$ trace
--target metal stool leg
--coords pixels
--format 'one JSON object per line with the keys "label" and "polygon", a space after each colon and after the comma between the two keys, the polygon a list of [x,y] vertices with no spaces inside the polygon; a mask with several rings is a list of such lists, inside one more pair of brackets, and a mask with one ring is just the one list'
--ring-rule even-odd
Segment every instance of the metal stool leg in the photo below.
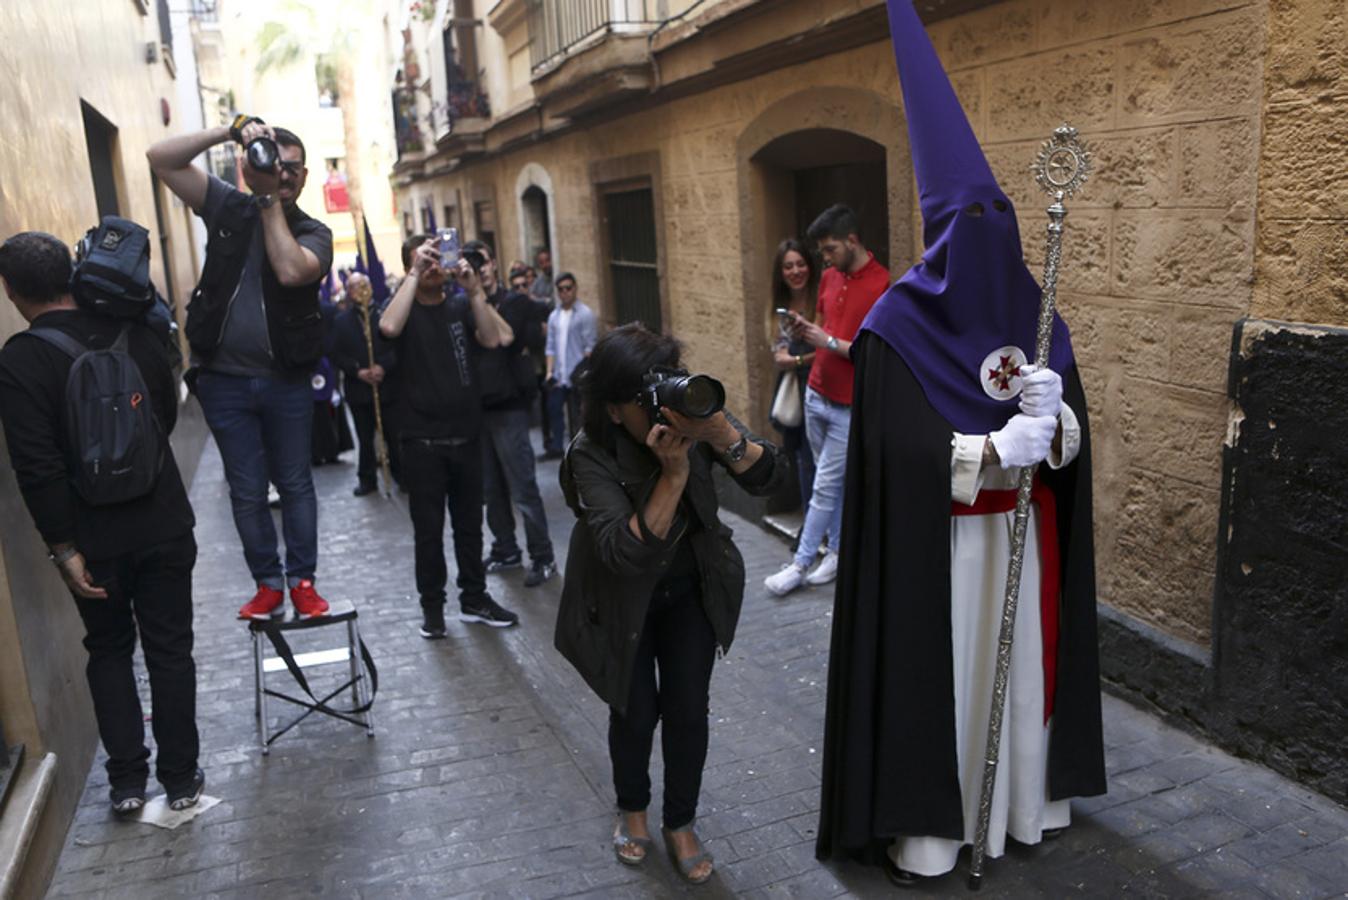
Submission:
{"label": "metal stool leg", "polygon": [[261,631],[253,631],[256,695],[256,703],[258,718],[258,728],[260,748],[263,755],[269,755],[269,722],[262,637]]}
{"label": "metal stool leg", "polygon": [[[354,618],[349,624],[350,630],[350,651],[353,669],[358,687],[357,694],[357,705],[363,705],[371,700],[371,686],[368,680],[368,673],[364,670],[363,659],[358,659],[360,644],[359,630],[357,622]],[[373,710],[372,706],[363,713],[367,736],[371,738],[375,736],[375,730],[373,718]]]}

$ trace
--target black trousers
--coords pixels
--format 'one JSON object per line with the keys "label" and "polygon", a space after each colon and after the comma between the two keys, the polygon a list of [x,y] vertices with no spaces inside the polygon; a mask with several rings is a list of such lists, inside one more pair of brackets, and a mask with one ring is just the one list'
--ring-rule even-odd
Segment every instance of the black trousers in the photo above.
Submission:
{"label": "black trousers", "polygon": [[196,688],[193,641],[192,575],[197,549],[191,532],[179,538],[108,560],[90,561],[91,580],[108,591],[107,599],[75,599],[86,628],[84,644],[88,652],[87,676],[101,739],[108,756],[107,771],[111,787],[144,787],[149,773],[143,712],[133,672],[132,658],[139,629],[150,686],[153,709],[152,727],[157,747],[156,776],[168,790],[190,783],[198,764],[199,741],[195,718]]}
{"label": "black trousers", "polygon": [[663,824],[670,829],[683,827],[695,819],[708,744],[709,684],[716,653],[715,633],[702,608],[697,576],[663,580],[653,595],[637,651],[626,715],[620,715],[610,707],[608,742],[619,809],[631,812],[646,810],[652,797],[649,767],[655,728],[660,721],[664,771]]}
{"label": "black trousers", "polygon": [[[359,484],[376,484],[378,477],[378,463],[375,444],[376,423],[373,403],[367,404],[350,403],[350,407],[355,424],[359,451],[357,471]],[[381,404],[382,421],[391,473],[396,482],[401,483],[401,445],[396,433],[396,414],[390,404]]]}
{"label": "black trousers", "polygon": [[483,556],[482,513],[483,499],[482,447],[478,438],[460,442],[436,441],[410,438],[403,441],[402,462],[404,481],[409,493],[409,509],[414,531],[416,585],[423,606],[445,604],[447,573],[443,539],[446,507],[449,512],[461,603],[486,594],[486,576]]}

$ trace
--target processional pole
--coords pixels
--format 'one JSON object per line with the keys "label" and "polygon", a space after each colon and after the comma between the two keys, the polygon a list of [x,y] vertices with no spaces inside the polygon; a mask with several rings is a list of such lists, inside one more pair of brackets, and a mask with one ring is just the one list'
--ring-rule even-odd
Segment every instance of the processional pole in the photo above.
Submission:
{"label": "processional pole", "polygon": [[[379,383],[371,382],[374,407],[376,438],[376,457],[383,476],[385,497],[392,497],[394,489],[394,484],[391,472],[386,438],[383,427]],[[372,369],[376,365],[374,350],[370,311],[373,293],[371,284],[366,280],[358,280],[349,290],[359,309],[368,358],[368,367]]]}
{"label": "processional pole", "polygon": [[[978,890],[982,878],[999,756],[1002,727],[1028,525],[1032,486],[1037,466],[1025,466],[1020,471],[1011,548],[1000,628],[977,822],[969,879],[969,889]],[[1038,321],[1034,362],[1038,368],[1047,367],[1056,306],[1056,293],[1062,250],[1062,239],[1067,211],[1062,202],[1079,190],[1090,174],[1091,152],[1078,138],[1077,130],[1065,124],[1055,129],[1052,137],[1043,144],[1031,169],[1039,186],[1055,200],[1048,208],[1047,247],[1041,303]]]}

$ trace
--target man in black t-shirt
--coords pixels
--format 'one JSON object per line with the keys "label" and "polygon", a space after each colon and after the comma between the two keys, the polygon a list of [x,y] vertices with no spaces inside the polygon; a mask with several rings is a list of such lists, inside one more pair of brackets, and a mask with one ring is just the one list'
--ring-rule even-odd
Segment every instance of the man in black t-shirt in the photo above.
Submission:
{"label": "man in black t-shirt", "polygon": [[402,467],[414,532],[416,581],[423,613],[422,636],[431,639],[445,637],[444,607],[447,576],[443,540],[446,506],[450,516],[457,569],[461,621],[505,627],[518,623],[518,615],[499,606],[487,592],[482,547],[482,397],[477,358],[481,350],[507,346],[515,339],[512,329],[488,303],[480,278],[466,261],[458,261],[453,273],[466,295],[449,296],[449,274],[442,265],[435,241],[425,234],[410,237],[401,251],[407,275],[380,317],[379,330],[386,339],[395,340],[401,376],[401,414]]}
{"label": "man in black t-shirt", "polygon": [[493,537],[491,551],[485,562],[489,574],[520,566],[522,561],[512,504],[517,507],[524,524],[531,566],[523,581],[526,587],[538,586],[554,576],[556,569],[544,505],[536,478],[536,465],[530,437],[530,408],[539,391],[532,360],[541,359],[544,352],[546,307],[519,291],[508,291],[500,285],[491,247],[481,241],[469,241],[463,249],[480,253],[485,260],[480,275],[489,304],[504,318],[515,336],[510,345],[482,352],[479,369],[483,386],[484,486],[487,522]]}
{"label": "man in black t-shirt", "polygon": [[195,711],[191,578],[196,555],[193,515],[168,439],[177,417],[177,385],[163,338],[142,321],[118,320],[77,308],[68,288],[72,266],[67,246],[49,234],[29,232],[13,236],[0,247],[0,277],[6,294],[27,322],[56,340],[71,339],[89,349],[108,349],[126,329],[127,349],[144,382],[164,446],[162,470],[150,492],[120,503],[93,506],[73,488],[67,461],[66,392],[73,356],[36,334],[21,331],[0,350],[0,411],[11,461],[26,506],[76,604],[86,628],[87,677],[104,749],[113,811],[122,815],[143,808],[149,771],[143,713],[131,662],[138,632],[143,647],[154,705],[153,730],[158,749],[157,774],[172,809],[194,806],[204,788]]}

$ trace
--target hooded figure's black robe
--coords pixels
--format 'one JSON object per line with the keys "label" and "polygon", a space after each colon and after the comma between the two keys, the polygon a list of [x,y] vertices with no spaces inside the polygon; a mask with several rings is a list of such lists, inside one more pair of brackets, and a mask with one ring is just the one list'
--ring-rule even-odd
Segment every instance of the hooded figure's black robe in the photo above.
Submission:
{"label": "hooded figure's black robe", "polygon": [[[820,823],[815,854],[821,859],[852,858],[876,864],[896,836],[965,837],[956,745],[950,597],[951,443],[954,429],[930,404],[904,360],[876,334],[863,331],[852,349],[856,370],[829,669]],[[1081,448],[1074,462],[1057,471],[1041,465],[1038,476],[1055,494],[1062,578],[1056,688],[1049,752],[1048,786],[1051,800],[1104,793],[1105,785],[1096,622],[1089,429],[1081,380],[1074,366],[1063,376],[1064,402],[1075,412],[1081,428]]]}

